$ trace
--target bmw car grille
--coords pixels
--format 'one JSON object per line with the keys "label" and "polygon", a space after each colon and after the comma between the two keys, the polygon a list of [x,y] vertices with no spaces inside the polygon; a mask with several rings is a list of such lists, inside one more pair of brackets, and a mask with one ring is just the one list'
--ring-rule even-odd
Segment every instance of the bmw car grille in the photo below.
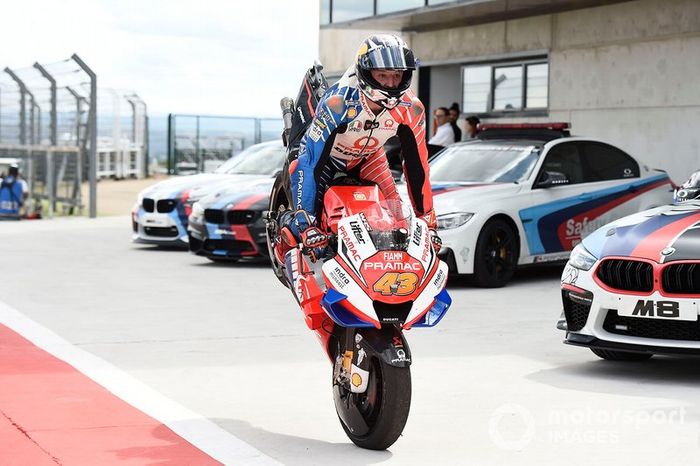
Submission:
{"label": "bmw car grille", "polygon": [[168,213],[170,212],[176,207],[177,201],[173,199],[165,199],[157,201],[156,205],[158,213]]}
{"label": "bmw car grille", "polygon": [[231,210],[227,212],[227,219],[229,223],[233,225],[238,224],[247,224],[251,223],[255,220],[257,216],[257,212],[253,210]]}
{"label": "bmw car grille", "polygon": [[227,223],[232,225],[253,223],[258,218],[258,212],[251,210],[232,210],[226,211],[218,209],[205,209],[205,219],[208,223],[221,224]]}
{"label": "bmw car grille", "polygon": [[681,263],[677,264],[669,264],[663,269],[662,276],[662,283],[664,291],[669,293],[684,294],[700,294],[700,263]]}
{"label": "bmw car grille", "polygon": [[154,210],[155,203],[153,199],[149,198],[144,198],[142,201],[142,205],[144,209],[144,211],[149,212],[153,212]]}
{"label": "bmw car grille", "polygon": [[592,302],[593,294],[589,292],[582,294],[566,290],[562,290],[563,306],[567,324],[567,330],[572,331],[580,331],[585,325],[588,318]]}
{"label": "bmw car grille", "polygon": [[224,211],[219,209],[205,209],[205,214],[204,214],[206,222],[210,223],[219,224],[224,224]]}
{"label": "bmw car grille", "polygon": [[608,310],[603,327],[608,333],[638,337],[652,338],[670,340],[700,341],[700,321],[678,321],[658,319],[619,316],[616,310]]}
{"label": "bmw car grille", "polygon": [[608,287],[620,290],[644,292],[650,292],[653,288],[653,269],[652,265],[646,262],[632,260],[614,259],[607,259],[600,264],[596,272],[598,278]]}

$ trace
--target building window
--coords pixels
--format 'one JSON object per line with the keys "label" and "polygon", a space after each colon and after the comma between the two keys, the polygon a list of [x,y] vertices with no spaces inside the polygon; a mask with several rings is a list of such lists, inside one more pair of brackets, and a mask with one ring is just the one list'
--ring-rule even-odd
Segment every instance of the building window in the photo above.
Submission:
{"label": "building window", "polygon": [[548,106],[548,63],[541,58],[515,62],[504,62],[489,64],[464,65],[462,74],[463,94],[463,111],[467,113],[488,114],[505,114],[509,112],[523,112],[540,110],[546,110]]}
{"label": "building window", "polygon": [[417,9],[425,6],[425,0],[377,0],[377,10],[376,14],[380,15],[404,10]]}
{"label": "building window", "polygon": [[522,108],[523,86],[523,66],[508,66],[506,67],[494,67],[492,80],[493,84],[493,110],[510,110]]}
{"label": "building window", "polygon": [[320,0],[320,25],[325,25],[330,24],[331,20],[330,16],[331,6],[331,0]]}
{"label": "building window", "polygon": [[532,64],[526,65],[527,86],[526,89],[526,108],[548,108],[548,63],[541,63],[539,64]]}
{"label": "building window", "polygon": [[331,19],[333,23],[348,21],[360,18],[366,18],[374,15],[374,0],[332,0],[332,15]]}
{"label": "building window", "polygon": [[489,107],[491,80],[491,66],[471,66],[464,69],[463,78],[463,111],[469,113],[485,113],[489,111]]}

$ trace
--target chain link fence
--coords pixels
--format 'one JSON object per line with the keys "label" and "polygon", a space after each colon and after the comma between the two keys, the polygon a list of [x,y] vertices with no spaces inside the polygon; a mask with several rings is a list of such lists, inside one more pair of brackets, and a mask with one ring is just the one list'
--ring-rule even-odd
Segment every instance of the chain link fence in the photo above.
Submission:
{"label": "chain link fence", "polygon": [[31,208],[44,207],[48,201],[48,216],[58,211],[69,214],[82,213],[84,207],[80,186],[84,180],[90,181],[89,212],[91,217],[96,217],[96,181],[102,177],[143,177],[148,175],[148,115],[146,103],[134,92],[129,90],[97,89],[97,76],[79,56],[75,54],[68,59],[46,64],[35,63],[31,66],[11,69],[7,67],[0,72],[0,156],[6,164],[19,163],[21,172],[29,184]]}
{"label": "chain link fence", "polygon": [[189,174],[213,171],[226,160],[253,144],[272,140],[279,139],[282,131],[282,120],[271,118],[255,118],[220,116],[169,114],[168,119],[168,143],[167,147],[168,161],[168,174]]}

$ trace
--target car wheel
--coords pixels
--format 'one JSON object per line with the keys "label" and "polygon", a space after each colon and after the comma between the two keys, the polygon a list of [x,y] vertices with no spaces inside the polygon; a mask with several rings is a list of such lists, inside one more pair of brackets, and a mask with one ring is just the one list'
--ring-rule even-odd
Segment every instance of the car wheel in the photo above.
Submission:
{"label": "car wheel", "polygon": [[596,348],[590,348],[593,353],[599,357],[603,359],[614,361],[643,361],[647,360],[654,355],[651,353],[643,353],[620,351],[607,350]]}
{"label": "car wheel", "polygon": [[493,219],[486,223],[480,232],[475,249],[474,276],[475,283],[482,287],[502,287],[510,281],[517,267],[519,251],[519,246],[517,234],[508,223],[500,219]]}

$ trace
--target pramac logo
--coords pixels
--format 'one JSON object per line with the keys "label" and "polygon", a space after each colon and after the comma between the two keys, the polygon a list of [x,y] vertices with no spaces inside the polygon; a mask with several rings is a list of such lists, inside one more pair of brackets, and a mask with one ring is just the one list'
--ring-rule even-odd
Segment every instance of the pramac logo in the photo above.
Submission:
{"label": "pramac logo", "polygon": [[357,149],[368,149],[370,150],[376,148],[379,144],[378,138],[370,137],[363,137],[357,140],[352,144]]}

